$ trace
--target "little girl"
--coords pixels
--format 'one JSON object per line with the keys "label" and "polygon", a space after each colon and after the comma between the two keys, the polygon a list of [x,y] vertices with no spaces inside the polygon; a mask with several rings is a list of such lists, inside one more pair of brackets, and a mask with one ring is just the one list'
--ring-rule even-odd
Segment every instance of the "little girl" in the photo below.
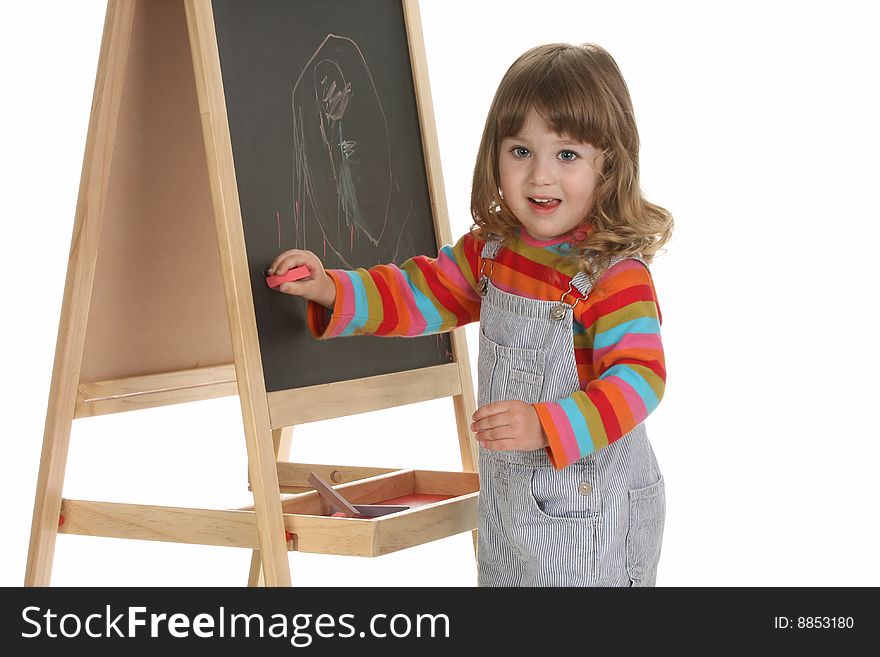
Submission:
{"label": "little girl", "polygon": [[639,139],[628,89],[612,56],[598,45],[550,44],[533,48],[519,57],[504,75],[489,111],[475,167],[471,205],[474,227],[453,246],[443,246],[436,259],[418,255],[398,267],[390,264],[352,271],[326,270],[311,251],[289,250],[277,256],[267,272],[278,275],[303,264],[312,272],[310,278],[281,285],[279,291],[307,298],[309,328],[317,338],[358,335],[413,336],[447,331],[479,319],[478,407],[471,426],[479,443],[478,577],[480,586],[654,586],[665,519],[664,481],[643,424],[663,396],[666,374],[660,335],[661,316],[648,264],[672,233],[672,215],[641,196],[638,172]]}

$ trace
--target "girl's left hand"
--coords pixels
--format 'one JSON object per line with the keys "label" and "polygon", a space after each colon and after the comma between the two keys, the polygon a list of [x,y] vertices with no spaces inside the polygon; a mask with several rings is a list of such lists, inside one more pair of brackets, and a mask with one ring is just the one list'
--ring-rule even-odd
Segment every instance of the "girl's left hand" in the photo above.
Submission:
{"label": "girl's left hand", "polygon": [[476,438],[486,449],[497,450],[532,451],[547,446],[549,442],[544,432],[536,411],[531,404],[516,400],[508,400],[488,404],[478,409],[474,415],[471,430],[476,433]]}

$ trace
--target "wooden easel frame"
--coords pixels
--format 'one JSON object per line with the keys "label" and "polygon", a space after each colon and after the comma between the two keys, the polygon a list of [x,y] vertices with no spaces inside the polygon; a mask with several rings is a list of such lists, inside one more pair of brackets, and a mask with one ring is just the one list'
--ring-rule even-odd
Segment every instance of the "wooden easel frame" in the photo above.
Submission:
{"label": "wooden easel frame", "polygon": [[[286,463],[292,425],[448,396],[452,396],[464,473],[476,473],[476,445],[468,425],[476,407],[464,329],[452,332],[453,364],[307,388],[269,393],[265,389],[211,1],[197,0],[150,0],[151,10],[161,6],[170,23],[180,22],[182,2],[191,55],[211,206],[198,208],[213,215],[232,361],[199,368],[175,363],[159,372],[145,372],[139,363],[126,368],[124,359],[112,353],[117,371],[96,365],[88,337],[102,327],[101,304],[93,304],[93,297],[113,266],[108,244],[102,250],[102,233],[109,240],[126,207],[113,209],[114,169],[122,145],[120,111],[127,85],[133,84],[130,57],[136,10],[148,0],[108,0],[103,36],[80,185],[52,376],[24,585],[48,586],[58,532],[254,548],[249,584],[291,585],[287,550],[297,548],[290,531],[308,532],[310,527],[326,527],[325,518],[294,519],[283,513],[280,493],[306,491],[305,477],[311,469],[339,484],[350,485],[353,493],[391,486],[413,476],[380,469]],[[240,398],[254,504],[252,510],[209,510],[64,500],[62,494],[72,422],[76,418],[237,394]],[[401,0],[405,17],[438,245],[451,241],[417,0]],[[455,510],[443,527],[458,532],[476,508],[476,492],[464,495],[476,474],[464,484],[451,483],[448,490],[461,493],[461,504],[433,510],[431,523]],[[401,534],[420,527],[405,520],[383,525]],[[308,509],[307,494],[295,503]],[[424,541],[406,539],[404,547]],[[367,525],[350,525],[363,533]],[[414,474],[430,482],[432,475]],[[345,519],[349,523],[378,522],[357,520]]]}

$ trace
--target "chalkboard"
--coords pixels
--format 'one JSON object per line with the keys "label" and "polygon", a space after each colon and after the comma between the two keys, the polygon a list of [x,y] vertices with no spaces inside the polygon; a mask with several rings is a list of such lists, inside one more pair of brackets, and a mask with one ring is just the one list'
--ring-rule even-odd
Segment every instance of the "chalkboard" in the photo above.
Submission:
{"label": "chalkboard", "polygon": [[416,254],[436,256],[437,248],[403,8],[399,0],[213,0],[214,17],[266,389],[270,392],[411,370],[453,362],[449,335],[403,338],[364,336],[317,341],[307,329],[305,300],[269,290],[265,283],[265,269],[277,254],[289,248],[308,249],[318,255],[326,268],[350,269],[388,263],[400,264]]}

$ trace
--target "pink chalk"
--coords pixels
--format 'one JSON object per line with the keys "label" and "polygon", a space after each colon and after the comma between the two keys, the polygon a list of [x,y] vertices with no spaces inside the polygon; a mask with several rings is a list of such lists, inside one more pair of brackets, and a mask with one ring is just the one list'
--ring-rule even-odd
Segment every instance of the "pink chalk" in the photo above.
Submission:
{"label": "pink chalk", "polygon": [[343,512],[336,512],[332,514],[331,517],[341,517],[346,518],[344,517],[349,517],[348,514],[347,514]]}
{"label": "pink chalk", "polygon": [[267,285],[271,288],[276,288],[285,282],[291,282],[308,277],[312,274],[306,266],[300,266],[290,270],[284,274],[276,276],[276,275],[267,276],[266,279]]}

